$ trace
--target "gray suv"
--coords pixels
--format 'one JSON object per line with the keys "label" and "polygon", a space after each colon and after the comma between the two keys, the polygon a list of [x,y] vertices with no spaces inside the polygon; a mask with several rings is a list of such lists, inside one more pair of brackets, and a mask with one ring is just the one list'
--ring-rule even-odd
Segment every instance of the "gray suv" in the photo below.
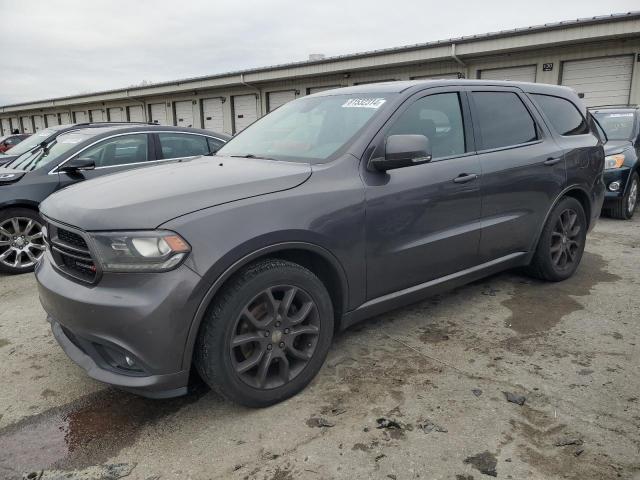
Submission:
{"label": "gray suv", "polygon": [[263,407],[286,399],[303,389],[320,370],[335,332],[371,316],[505,269],[525,266],[535,276],[550,281],[561,281],[573,275],[582,257],[587,231],[594,226],[604,199],[602,142],[578,96],[568,88],[537,84],[458,80],[384,83],[333,90],[292,101],[253,124],[219,150],[214,160],[199,158],[127,172],[85,182],[56,193],[40,205],[47,224],[47,252],[36,268],[40,297],[57,340],[68,355],[95,379],[155,398],[186,394],[192,370],[224,397],[249,406]]}

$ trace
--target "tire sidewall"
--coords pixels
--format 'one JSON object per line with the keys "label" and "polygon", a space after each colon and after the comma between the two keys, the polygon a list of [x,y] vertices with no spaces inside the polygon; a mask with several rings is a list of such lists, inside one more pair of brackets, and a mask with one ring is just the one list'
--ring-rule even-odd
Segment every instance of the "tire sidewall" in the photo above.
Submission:
{"label": "tire sidewall", "polygon": [[624,207],[625,217],[630,220],[633,216],[637,205],[637,200],[635,204],[631,210],[629,207],[629,199],[634,181],[639,189],[640,187],[640,182],[638,174],[634,171],[630,177],[629,186],[626,194],[623,198],[624,203]]}
{"label": "tire sidewall", "polygon": [[[310,272],[302,268],[284,266],[279,268],[261,272],[240,286],[235,295],[231,296],[215,318],[210,318],[211,321],[218,322],[218,334],[207,339],[216,343],[208,346],[216,357],[214,364],[222,366],[216,373],[216,382],[221,388],[224,395],[239,403],[249,406],[267,406],[290,397],[304,388],[317,374],[324,362],[332,341],[334,320],[332,303],[324,285]],[[320,321],[320,332],[317,345],[313,356],[303,370],[290,382],[280,387],[264,390],[253,388],[242,381],[235,373],[230,354],[230,343],[237,316],[248,303],[266,288],[278,285],[291,285],[303,289],[316,303]]]}

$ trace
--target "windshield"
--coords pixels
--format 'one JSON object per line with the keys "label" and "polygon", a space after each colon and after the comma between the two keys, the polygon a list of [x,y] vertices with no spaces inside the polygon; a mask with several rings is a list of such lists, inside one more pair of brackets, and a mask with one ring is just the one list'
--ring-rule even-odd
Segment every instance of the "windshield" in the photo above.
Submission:
{"label": "windshield", "polygon": [[44,129],[26,138],[11,149],[7,154],[13,156],[22,154],[30,150],[45,140],[52,135],[55,134],[55,130]]}
{"label": "windshield", "polygon": [[91,135],[82,134],[75,132],[65,133],[60,135],[45,147],[39,147],[33,150],[23,154],[6,165],[5,168],[26,171],[31,171],[49,164],[60,158],[61,156],[81,142],[91,137]]}
{"label": "windshield", "polygon": [[233,138],[217,152],[217,155],[252,157],[313,163],[325,161],[353,138],[358,131],[368,123],[393,94],[355,94],[353,95],[338,95],[304,98],[287,103],[261,119]]}
{"label": "windshield", "polygon": [[633,111],[625,110],[607,110],[605,111],[593,111],[592,113],[597,120],[607,136],[608,140],[631,140],[634,129],[635,115]]}

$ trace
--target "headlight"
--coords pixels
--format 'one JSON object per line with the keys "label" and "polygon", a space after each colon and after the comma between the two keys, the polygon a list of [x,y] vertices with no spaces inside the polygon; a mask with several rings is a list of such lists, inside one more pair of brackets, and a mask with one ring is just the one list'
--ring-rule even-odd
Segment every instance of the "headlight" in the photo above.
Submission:
{"label": "headlight", "polygon": [[102,270],[108,272],[161,272],[170,270],[177,267],[187,255],[191,249],[188,243],[176,233],[168,231],[140,231],[136,232],[99,232],[90,234],[94,241]]}
{"label": "headlight", "polygon": [[624,154],[620,153],[620,154],[611,155],[605,157],[605,169],[615,169],[619,168],[623,165],[625,158]]}

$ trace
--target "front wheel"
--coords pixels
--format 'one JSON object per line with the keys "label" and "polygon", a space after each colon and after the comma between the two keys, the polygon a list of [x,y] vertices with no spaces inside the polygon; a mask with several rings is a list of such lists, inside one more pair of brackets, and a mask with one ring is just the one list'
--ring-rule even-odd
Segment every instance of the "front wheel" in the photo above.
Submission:
{"label": "front wheel", "polygon": [[332,302],[324,285],[312,272],[297,264],[279,259],[267,259],[248,266],[231,280],[216,297],[199,333],[195,351],[194,362],[201,377],[212,388],[226,398],[249,407],[265,407],[289,398],[303,389],[317,374],[325,359],[332,340],[334,323]]}
{"label": "front wheel", "polygon": [[25,208],[10,208],[0,212],[0,272],[15,274],[25,273],[33,270],[37,261],[44,255],[45,247],[43,233],[43,221],[36,211]]}
{"label": "front wheel", "polygon": [[578,267],[584,251],[586,241],[587,225],[585,212],[579,201],[571,197],[565,197],[558,202],[551,212],[543,229],[532,261],[529,267],[529,273],[538,278],[549,281],[562,281],[572,276]]}

